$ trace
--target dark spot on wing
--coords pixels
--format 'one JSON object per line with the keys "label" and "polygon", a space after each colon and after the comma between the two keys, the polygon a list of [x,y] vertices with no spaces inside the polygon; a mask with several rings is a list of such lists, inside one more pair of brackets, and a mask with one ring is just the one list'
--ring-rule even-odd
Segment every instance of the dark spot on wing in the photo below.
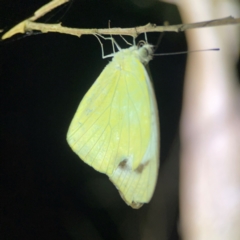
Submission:
{"label": "dark spot on wing", "polygon": [[140,173],[138,174],[142,173],[142,172],[147,165],[148,165],[149,161],[145,162],[147,163],[141,164],[136,168],[135,172]]}
{"label": "dark spot on wing", "polygon": [[119,168],[124,169],[127,167],[127,159],[125,159],[121,161],[118,166]]}

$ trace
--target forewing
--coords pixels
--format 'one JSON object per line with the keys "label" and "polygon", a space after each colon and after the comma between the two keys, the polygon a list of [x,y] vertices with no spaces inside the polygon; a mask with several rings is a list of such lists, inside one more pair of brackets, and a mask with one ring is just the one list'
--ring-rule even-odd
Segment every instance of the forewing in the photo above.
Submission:
{"label": "forewing", "polygon": [[124,58],[122,62],[117,62],[113,61],[106,67],[82,100],[77,110],[69,128],[67,136],[67,140],[73,151],[85,162],[97,170],[108,175],[120,192],[127,204],[137,208],[143,203],[150,200],[156,180],[156,174],[158,167],[158,156],[156,157],[156,148],[152,141],[157,141],[157,137],[153,137],[153,123],[156,125],[156,119],[153,121],[153,115],[152,102],[154,97],[149,89],[148,76],[142,64],[135,58],[129,56]]}

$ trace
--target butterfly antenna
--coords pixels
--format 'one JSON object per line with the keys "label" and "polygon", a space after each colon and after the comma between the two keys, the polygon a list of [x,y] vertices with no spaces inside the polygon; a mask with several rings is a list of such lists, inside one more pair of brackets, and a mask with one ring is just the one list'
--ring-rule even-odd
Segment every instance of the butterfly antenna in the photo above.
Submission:
{"label": "butterfly antenna", "polygon": [[217,48],[213,48],[211,49],[197,50],[185,51],[172,53],[168,53],[154,54],[154,56],[164,56],[173,55],[177,55],[191,53],[201,52],[208,51],[218,51],[221,49]]}

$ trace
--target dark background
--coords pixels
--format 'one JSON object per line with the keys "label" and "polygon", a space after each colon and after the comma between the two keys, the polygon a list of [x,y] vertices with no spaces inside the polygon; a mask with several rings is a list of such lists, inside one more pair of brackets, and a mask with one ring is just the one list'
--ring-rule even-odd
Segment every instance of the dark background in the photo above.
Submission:
{"label": "dark background", "polygon": [[[78,104],[110,59],[102,59],[100,44],[94,36],[89,35],[78,37],[56,33],[40,34],[34,33],[30,36],[18,35],[9,40],[0,43],[1,119],[1,165],[0,169],[1,185],[0,239],[8,239],[137,239],[149,239],[174,240],[178,239],[178,140],[174,140],[177,134],[181,108],[182,94],[186,55],[156,57],[149,63],[154,83],[161,124],[161,165],[157,187],[151,202],[138,210],[131,209],[122,200],[118,192],[106,176],[95,171],[80,160],[71,150],[66,141],[67,130]],[[65,26],[80,28],[108,28],[108,20],[111,20],[111,27],[132,27],[144,25],[150,22],[161,25],[167,20],[171,24],[180,24],[181,20],[176,7],[155,1],[118,0],[74,0],[59,12],[55,11],[42,18],[39,22],[57,23],[62,16],[61,22]],[[6,30],[33,14],[37,9],[48,1],[33,0],[15,1],[3,0],[0,4],[0,28]],[[184,51],[187,47],[183,33],[165,33],[157,53]],[[148,37],[149,43],[156,44],[160,33],[149,33]],[[111,43],[103,40],[105,53],[111,53]],[[122,48],[129,47],[118,36],[116,39]],[[132,42],[132,38],[126,37],[128,41]],[[140,34],[139,39],[145,39]]]}

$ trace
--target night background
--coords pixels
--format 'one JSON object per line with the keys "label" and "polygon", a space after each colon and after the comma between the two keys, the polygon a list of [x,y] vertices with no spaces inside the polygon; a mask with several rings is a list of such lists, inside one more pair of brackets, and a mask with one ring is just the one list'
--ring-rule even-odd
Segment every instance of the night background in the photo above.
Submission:
{"label": "night background", "polygon": [[[29,35],[18,35],[0,44],[1,116],[1,165],[0,169],[1,185],[0,239],[120,239],[145,239],[178,240],[178,152],[179,144],[177,138],[181,107],[186,55],[167,56],[155,57],[149,65],[154,83],[161,124],[161,164],[157,186],[152,201],[136,211],[125,204],[114,185],[109,181],[107,176],[97,172],[79,159],[66,143],[66,134],[70,123],[81,100],[110,59],[102,59],[100,44],[94,36],[85,35],[80,38],[73,36],[56,33],[38,34]],[[76,0],[67,4],[59,13],[57,9],[37,21],[57,24],[60,20],[63,26],[79,28],[108,28],[108,21],[111,20],[111,27],[133,27],[153,23],[162,26],[166,20],[172,25],[182,23],[176,6],[154,1],[143,1],[131,0],[113,1],[99,0],[91,1]],[[11,1],[3,0],[0,4],[0,28],[6,30],[32,15],[40,7],[50,1],[37,0]],[[187,50],[184,33],[165,33],[156,53],[176,52]],[[156,44],[160,35],[159,33],[148,33],[149,43]],[[111,42],[103,40],[105,54],[112,53]],[[116,37],[118,44],[123,48],[129,47],[120,37]],[[127,41],[132,42],[131,37],[126,37]],[[137,39],[144,39],[143,34]]]}

